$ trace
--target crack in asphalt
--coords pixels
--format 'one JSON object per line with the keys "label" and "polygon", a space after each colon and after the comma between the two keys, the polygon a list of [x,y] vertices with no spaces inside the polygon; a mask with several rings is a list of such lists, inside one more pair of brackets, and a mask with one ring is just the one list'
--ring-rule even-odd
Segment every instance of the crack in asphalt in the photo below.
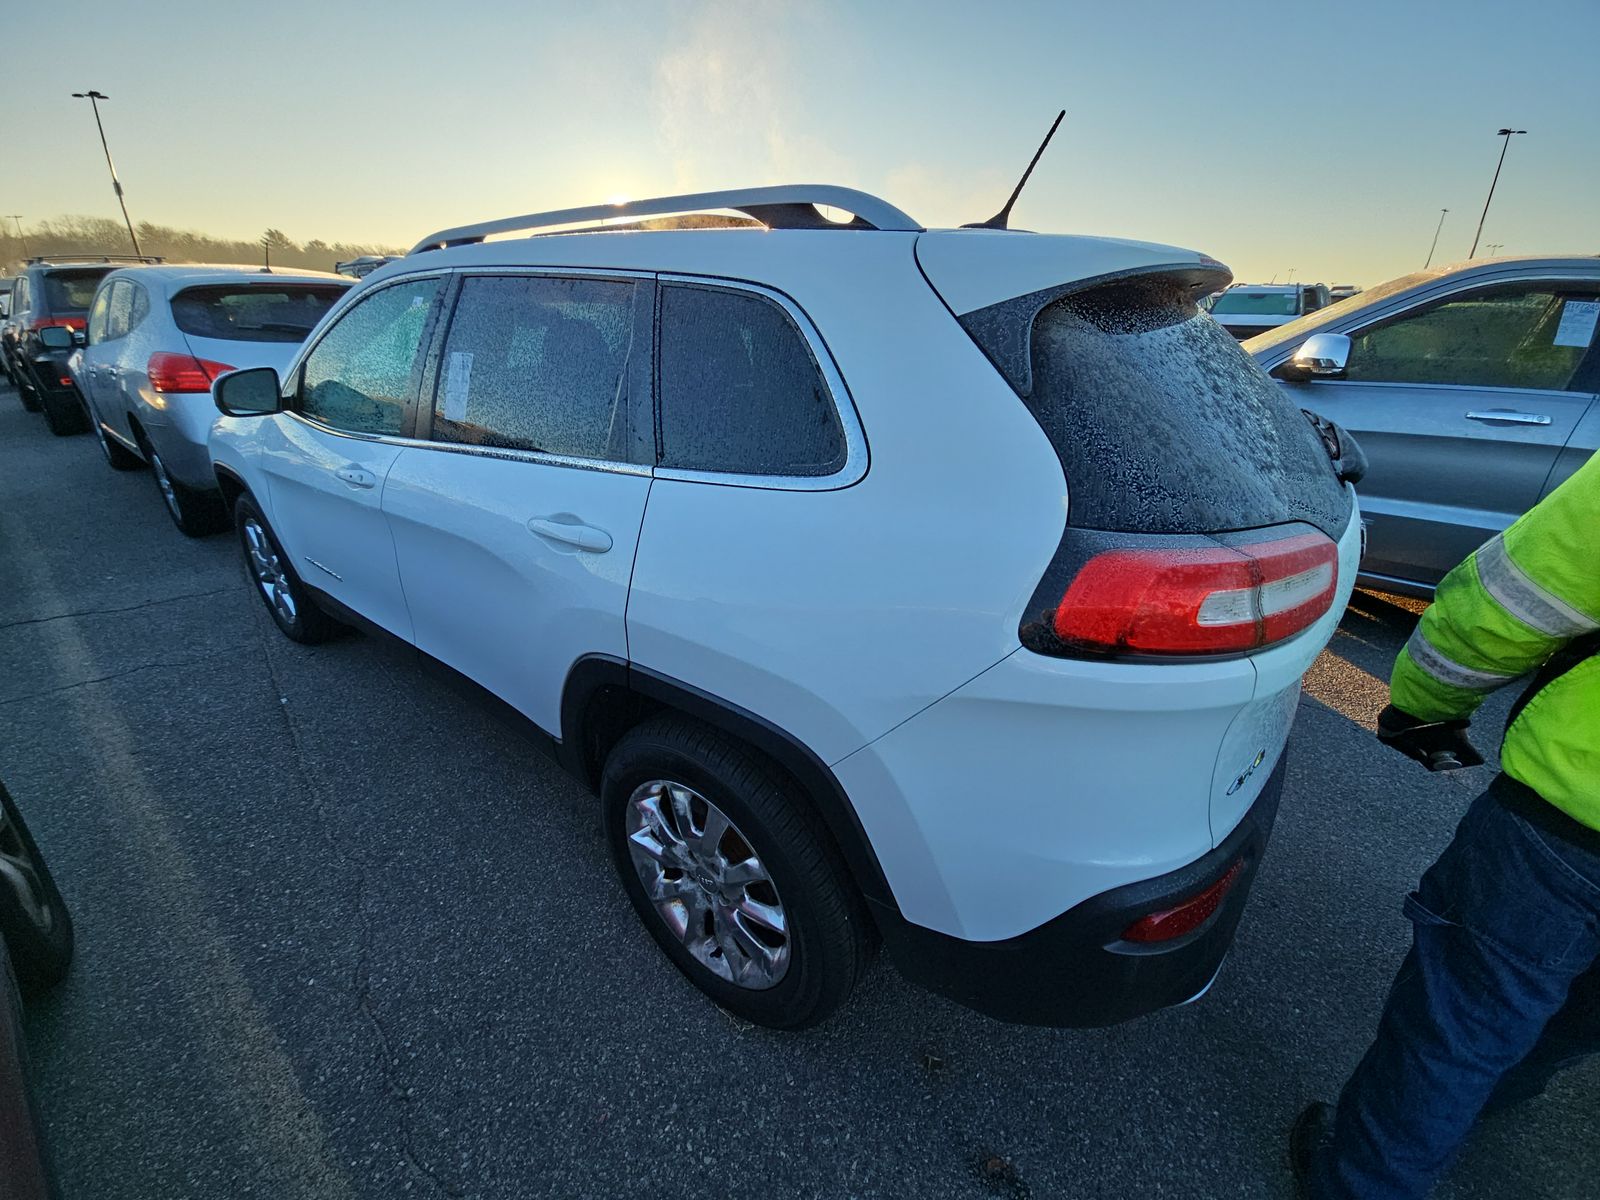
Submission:
{"label": "crack in asphalt", "polygon": [[[369,1024],[380,1051],[380,1070],[390,1095],[400,1107],[401,1148],[412,1174],[436,1194],[456,1199],[465,1195],[465,1190],[442,1179],[435,1169],[418,1153],[411,1138],[414,1113],[411,1092],[394,1070],[397,1060],[393,1042],[375,1006],[369,978],[370,946],[373,928],[366,906],[366,866],[361,859],[347,850],[335,833],[327,812],[324,789],[313,771],[297,727],[286,702],[279,705],[299,775],[309,795],[326,843],[334,856],[345,864],[352,882],[351,891],[359,932],[355,964],[351,969],[350,985],[359,1011]],[[270,619],[258,613],[256,619],[259,648],[276,696],[286,697],[270,648],[271,636],[262,623]]]}
{"label": "crack in asphalt", "polygon": [[146,601],[136,604],[120,607],[93,609],[18,619],[0,624],[0,630],[9,629],[75,618],[119,614],[199,598],[234,592],[236,588],[224,587]]}
{"label": "crack in asphalt", "polygon": [[179,660],[148,663],[104,675],[30,693],[0,699],[0,707],[54,695],[80,688],[122,678],[143,672],[188,666],[237,653],[236,648],[230,648]]}

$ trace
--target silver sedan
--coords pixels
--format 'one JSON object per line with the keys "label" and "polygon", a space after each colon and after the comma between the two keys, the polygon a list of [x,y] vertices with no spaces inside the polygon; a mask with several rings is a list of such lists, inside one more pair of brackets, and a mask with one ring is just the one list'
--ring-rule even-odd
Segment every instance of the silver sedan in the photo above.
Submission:
{"label": "silver sedan", "polygon": [[1330,418],[1357,436],[1369,460],[1369,472],[1358,487],[1369,540],[1362,568],[1365,583],[1426,596],[1445,573],[1573,473],[1600,445],[1600,257],[1486,259],[1404,276],[1242,344],[1279,381],[1295,404]]}

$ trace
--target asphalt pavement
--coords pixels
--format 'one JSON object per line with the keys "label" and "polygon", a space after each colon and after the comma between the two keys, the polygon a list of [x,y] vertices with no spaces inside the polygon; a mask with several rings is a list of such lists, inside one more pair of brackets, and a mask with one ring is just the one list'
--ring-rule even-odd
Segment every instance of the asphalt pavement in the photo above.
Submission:
{"label": "asphalt pavement", "polygon": [[[1006,1027],[910,987],[880,958],[845,1011],[816,1031],[786,1035],[738,1024],[705,1001],[654,948],[615,881],[592,798],[534,750],[393,648],[359,635],[309,649],[283,640],[245,582],[234,538],[184,539],[169,522],[148,472],[113,473],[91,437],[56,438],[0,388],[0,769],[49,859],[76,920],[78,955],[70,980],[26,1017],[41,1107],[67,1200],[426,1197],[798,1197],[1287,1198],[1284,1131],[1305,1099],[1332,1096],[1365,1047],[1409,932],[1399,905],[1489,773],[1434,777],[1376,745],[1370,733],[1390,666],[1421,605],[1362,592],[1306,683],[1278,825],[1232,957],[1202,1002],[1105,1031]],[[1440,1197],[1572,1200],[1596,1194],[1600,1151],[1592,1104],[1600,1072],[1584,1066],[1533,1106],[1485,1125]],[[1492,741],[1510,697],[1501,697],[1478,727]]]}

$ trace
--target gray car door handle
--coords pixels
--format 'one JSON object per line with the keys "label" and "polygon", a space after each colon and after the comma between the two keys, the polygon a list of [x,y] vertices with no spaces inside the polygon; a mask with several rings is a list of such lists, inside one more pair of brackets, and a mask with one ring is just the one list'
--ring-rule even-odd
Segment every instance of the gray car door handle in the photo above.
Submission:
{"label": "gray car door handle", "polygon": [[578,523],[571,523],[545,518],[533,518],[527,523],[530,531],[546,539],[595,553],[608,552],[613,543],[611,536],[601,529]]}
{"label": "gray car door handle", "polygon": [[335,471],[336,476],[352,487],[362,489],[371,489],[377,484],[376,476],[369,471],[353,463],[340,468]]}
{"label": "gray car door handle", "polygon": [[1527,413],[1508,410],[1479,410],[1466,412],[1465,416],[1471,420],[1535,426],[1548,426],[1553,422],[1549,415]]}

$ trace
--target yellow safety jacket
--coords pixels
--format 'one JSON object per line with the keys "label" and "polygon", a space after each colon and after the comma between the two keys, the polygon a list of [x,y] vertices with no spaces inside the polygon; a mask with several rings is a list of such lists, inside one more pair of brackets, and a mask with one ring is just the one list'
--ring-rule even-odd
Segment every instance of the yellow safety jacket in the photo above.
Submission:
{"label": "yellow safety jacket", "polygon": [[1391,680],[1391,701],[1398,709],[1424,720],[1460,719],[1473,713],[1488,694],[1533,669],[1550,664],[1512,715],[1500,754],[1503,770],[1591,829],[1600,829],[1600,654],[1595,653],[1600,627],[1600,457],[1598,453],[1543,501],[1447,575],[1395,665]]}

